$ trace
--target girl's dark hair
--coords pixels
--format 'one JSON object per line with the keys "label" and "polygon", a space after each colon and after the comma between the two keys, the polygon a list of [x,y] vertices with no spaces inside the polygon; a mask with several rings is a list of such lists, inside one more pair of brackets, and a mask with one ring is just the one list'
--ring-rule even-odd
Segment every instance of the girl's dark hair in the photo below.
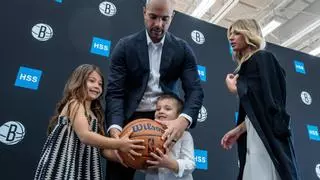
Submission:
{"label": "girl's dark hair", "polygon": [[[55,112],[54,116],[50,120],[47,133],[50,134],[54,128],[58,121],[59,116],[64,107],[68,104],[67,112],[70,116],[70,102],[74,100],[81,104],[85,107],[85,102],[87,98],[87,81],[90,74],[95,71],[101,76],[102,82],[102,92],[104,91],[104,78],[99,67],[89,64],[84,64],[77,67],[72,73],[64,87],[63,96],[61,100],[57,103]],[[91,109],[94,114],[97,118],[98,122],[98,132],[104,136],[104,112],[101,103],[103,93],[100,96],[100,97],[92,101],[91,105]],[[76,106],[75,113],[80,106]]]}

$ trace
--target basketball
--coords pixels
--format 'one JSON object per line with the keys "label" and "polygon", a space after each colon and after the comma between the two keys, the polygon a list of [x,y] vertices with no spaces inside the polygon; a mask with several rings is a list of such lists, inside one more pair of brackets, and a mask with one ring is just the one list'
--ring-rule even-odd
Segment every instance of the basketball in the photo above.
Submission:
{"label": "basketball", "polygon": [[121,137],[128,133],[132,130],[132,134],[128,137],[131,139],[143,139],[144,143],[145,149],[141,150],[136,150],[137,152],[142,154],[142,156],[135,156],[135,161],[131,158],[125,153],[119,151],[119,154],[125,163],[126,164],[130,167],[136,169],[145,169],[149,166],[148,165],[145,160],[154,160],[154,158],[149,154],[152,152],[156,153],[156,148],[158,148],[163,152],[165,152],[163,145],[164,141],[161,138],[162,134],[164,133],[165,129],[162,125],[155,121],[150,119],[136,119],[125,126],[120,136]]}

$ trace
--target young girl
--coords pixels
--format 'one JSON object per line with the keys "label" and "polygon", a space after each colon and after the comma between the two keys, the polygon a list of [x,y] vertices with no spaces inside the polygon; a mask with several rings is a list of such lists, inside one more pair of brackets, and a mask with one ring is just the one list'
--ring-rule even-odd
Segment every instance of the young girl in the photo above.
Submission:
{"label": "young girl", "polygon": [[[76,68],[66,83],[62,100],[57,105],[56,114],[51,120],[48,129],[49,135],[43,148],[34,179],[102,179],[100,160],[100,149],[117,149],[123,152],[136,154],[135,149],[142,149],[145,147],[138,144],[144,141],[139,140],[129,140],[127,136],[121,139],[108,138],[104,136],[103,121],[103,110],[100,101],[101,96],[103,92],[104,80],[101,71],[95,65],[84,64]],[[103,153],[108,156],[108,150],[104,150]]]}
{"label": "young girl", "polygon": [[229,91],[238,95],[240,100],[238,123],[236,127],[225,134],[221,141],[221,145],[226,149],[230,149],[235,142],[238,141],[238,150],[240,165],[240,171],[238,179],[251,180],[296,180],[300,178],[297,172],[295,156],[291,138],[290,123],[290,117],[286,110],[286,91],[285,72],[273,54],[267,51],[263,50],[265,44],[259,24],[253,19],[240,19],[233,23],[228,30],[228,38],[232,47],[234,52],[234,56],[238,63],[237,74],[228,74],[226,78],[226,83]]}
{"label": "young girl", "polygon": [[[194,148],[193,139],[191,135],[188,131],[185,131],[182,136],[179,140],[175,142],[171,150],[166,149],[166,154],[162,153],[158,148],[157,150],[158,154],[152,153],[151,154],[155,159],[155,161],[147,161],[150,165],[149,170],[146,171],[146,180],[193,180],[192,173],[195,168],[194,155]],[[183,103],[176,95],[172,94],[162,94],[158,99],[156,105],[155,119],[160,121],[167,120],[174,120],[178,117],[182,110]]]}

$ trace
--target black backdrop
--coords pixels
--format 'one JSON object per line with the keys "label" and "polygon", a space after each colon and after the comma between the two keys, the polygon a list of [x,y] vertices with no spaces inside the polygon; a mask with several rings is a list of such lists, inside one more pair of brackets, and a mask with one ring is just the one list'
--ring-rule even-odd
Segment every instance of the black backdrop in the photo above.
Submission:
{"label": "black backdrop", "polygon": [[[111,45],[110,49],[107,45],[96,46],[96,50],[105,52],[112,49],[121,37],[142,30],[144,26],[142,11],[143,1],[137,0],[108,0],[116,6],[116,12],[106,10],[103,1],[93,0],[59,0],[35,1],[12,0],[2,2],[0,9],[1,26],[0,31],[1,46],[0,51],[1,67],[0,76],[2,80],[0,91],[0,179],[32,179],[46,135],[46,129],[49,117],[53,114],[56,102],[61,98],[62,91],[67,78],[73,69],[80,64],[89,63],[99,65],[107,77],[109,62],[108,56],[91,53],[92,43],[94,37],[110,41]],[[227,92],[224,83],[225,75],[234,69],[235,65],[231,57],[225,29],[196,19],[177,12],[170,28],[171,32],[187,41],[193,48],[197,56],[199,65],[205,67],[206,71],[199,72],[206,77],[202,84],[205,92],[204,107],[206,111],[201,113],[202,117],[196,128],[191,130],[197,151],[196,156],[197,168],[194,173],[194,179],[208,179],[227,180],[236,178],[238,170],[238,161],[235,147],[230,151],[224,151],[220,146],[220,139],[224,133],[235,125],[235,113],[237,109],[237,101],[235,97]],[[274,45],[268,44],[267,49],[274,53],[287,72],[288,110],[292,116],[292,126],[298,162],[303,179],[318,179],[315,169],[320,162],[320,140],[318,127],[320,127],[319,116],[319,95],[320,59],[312,56]],[[22,76],[18,72],[20,67],[24,67],[42,71],[41,78],[31,80],[27,78],[22,79],[22,85],[15,81]],[[191,34],[195,30],[200,31],[204,36],[205,40],[201,45],[193,40]],[[313,102],[309,105],[302,102],[301,91],[309,92]],[[296,72],[294,61],[304,62],[304,73]],[[40,23],[49,25],[52,30],[48,27],[38,30],[34,26]],[[46,37],[51,38],[43,42],[42,36],[43,29],[47,32]],[[106,16],[99,9],[99,4],[104,13],[109,14],[115,12],[114,16]],[[207,156],[201,153],[207,151]],[[49,32],[53,31],[52,38]],[[38,88],[33,86],[38,83]]]}

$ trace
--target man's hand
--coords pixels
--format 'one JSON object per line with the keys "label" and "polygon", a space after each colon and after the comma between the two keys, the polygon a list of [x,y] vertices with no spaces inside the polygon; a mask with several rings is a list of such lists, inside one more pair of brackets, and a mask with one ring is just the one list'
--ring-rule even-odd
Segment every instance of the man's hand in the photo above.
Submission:
{"label": "man's hand", "polygon": [[109,133],[110,137],[114,138],[119,139],[119,137],[121,133],[121,131],[120,130],[115,128],[111,128],[109,131]]}
{"label": "man's hand", "polygon": [[166,126],[167,128],[162,136],[162,140],[166,140],[164,144],[164,148],[168,148],[171,149],[174,144],[180,139],[183,134],[185,130],[188,126],[189,125],[189,121],[185,118],[181,116],[174,120],[157,120],[156,118],[156,121]]}

